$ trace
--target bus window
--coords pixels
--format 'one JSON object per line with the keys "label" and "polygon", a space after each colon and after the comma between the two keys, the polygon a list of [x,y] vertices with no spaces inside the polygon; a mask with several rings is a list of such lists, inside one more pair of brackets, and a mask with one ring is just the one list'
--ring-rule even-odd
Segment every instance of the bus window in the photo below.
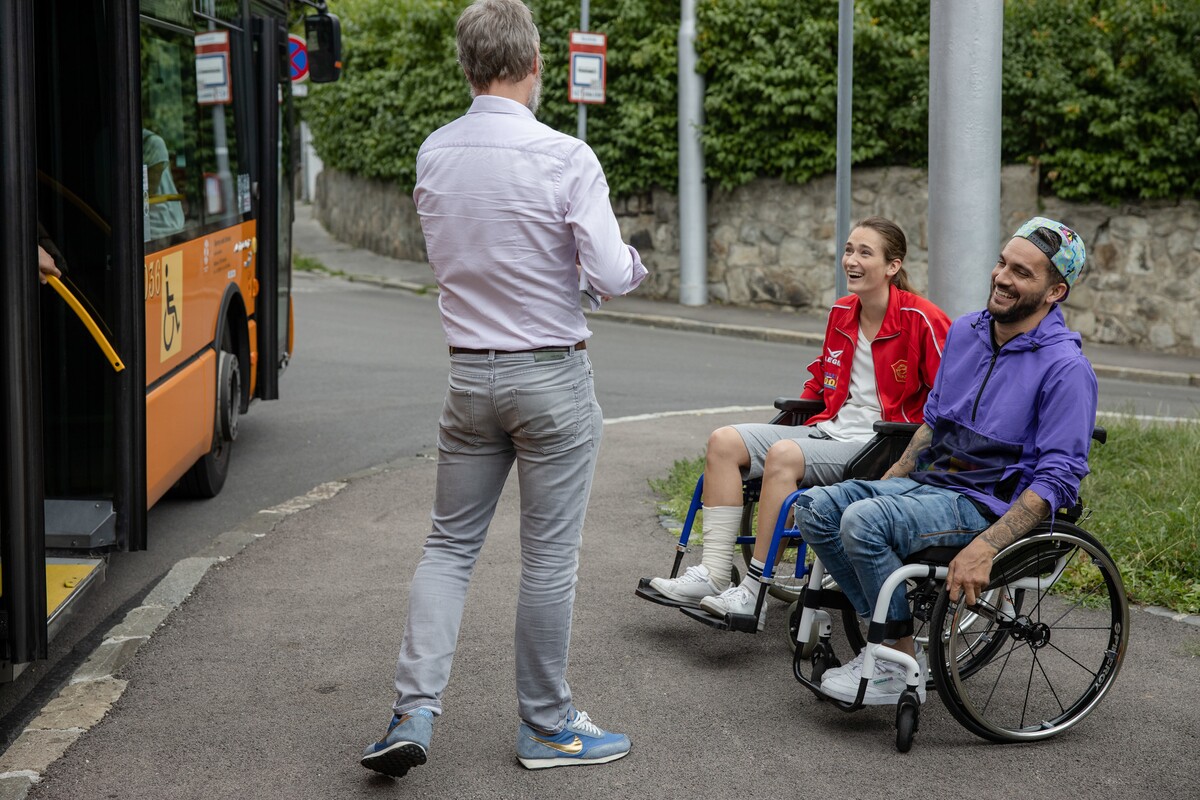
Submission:
{"label": "bus window", "polygon": [[142,114],[142,136],[144,208],[144,239],[148,242],[147,253],[167,244],[160,240],[200,226],[200,177],[196,163],[188,157],[196,148],[196,86],[193,39],[189,33],[145,21],[141,25]]}
{"label": "bus window", "polygon": [[[238,31],[218,27],[211,21],[199,20],[199,29],[191,32],[143,18],[141,29],[144,205],[146,253],[155,252],[163,247],[238,222],[249,212],[249,195],[239,187],[239,156],[233,91],[237,49],[234,40]],[[198,85],[197,74],[203,75],[206,82]],[[217,80],[217,89],[208,81]]]}
{"label": "bus window", "polygon": [[238,192],[239,157],[234,98],[235,74],[240,71],[237,37],[241,35],[239,31],[218,27],[213,21],[201,22],[205,27],[195,33],[195,70],[215,80],[217,84],[199,87],[199,95],[194,99],[198,104],[198,129],[197,148],[193,155],[204,177],[204,217],[206,230],[228,226],[241,220],[249,210],[249,192]]}

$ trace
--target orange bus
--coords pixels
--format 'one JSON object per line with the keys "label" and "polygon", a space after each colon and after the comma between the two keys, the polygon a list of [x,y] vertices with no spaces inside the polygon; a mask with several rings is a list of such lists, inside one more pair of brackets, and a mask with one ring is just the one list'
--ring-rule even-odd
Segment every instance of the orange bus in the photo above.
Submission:
{"label": "orange bus", "polygon": [[[292,353],[291,256],[293,145],[288,34],[293,4],[283,0],[8,0],[0,5],[0,159],[5,182],[0,190],[0,250],[5,256],[0,292],[5,318],[0,360],[4,390],[0,409],[0,647],[0,679],[11,679],[26,663],[45,656],[48,639],[86,589],[102,581],[105,552],[146,548],[146,510],[171,489],[209,498],[222,490],[239,419],[254,400],[278,398],[278,379]],[[319,12],[306,18],[309,46],[323,64],[337,64],[337,22],[319,3]],[[64,279],[39,287],[36,266],[40,248],[54,259]],[[328,68],[312,80],[336,79]]]}

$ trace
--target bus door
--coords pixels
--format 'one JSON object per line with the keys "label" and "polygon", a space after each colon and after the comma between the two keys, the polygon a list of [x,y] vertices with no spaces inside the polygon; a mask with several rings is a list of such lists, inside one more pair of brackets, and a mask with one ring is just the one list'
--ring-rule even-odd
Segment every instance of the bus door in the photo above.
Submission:
{"label": "bus door", "polygon": [[[49,639],[87,589],[103,580],[104,564],[93,552],[117,546],[139,550],[145,542],[144,444],[142,413],[139,298],[137,188],[121,176],[130,174],[135,156],[130,133],[134,112],[123,86],[135,43],[136,14],[127,4],[90,0],[13,0],[0,5],[0,156],[5,180],[0,191],[0,256],[4,257],[0,293],[5,323],[0,352],[2,454],[0,473],[0,680],[11,680],[30,661],[45,657]],[[38,248],[50,254],[65,276],[59,288],[37,284]],[[110,348],[111,360],[82,319],[87,316]],[[65,295],[77,298],[77,308],[68,307]]]}
{"label": "bus door", "polygon": [[293,165],[290,74],[288,70],[287,30],[278,14],[263,13],[254,15],[254,55],[258,132],[255,165],[258,237],[257,277],[259,284],[257,315],[258,352],[257,377],[260,397],[267,400],[279,398],[278,376],[286,366],[291,354],[291,230],[293,215]]}
{"label": "bus door", "polygon": [[64,273],[64,282],[114,346],[125,368],[118,372],[74,309],[53,291],[41,291],[45,480],[48,547],[91,550],[110,547],[145,548],[144,321],[142,317],[141,219],[140,148],[136,86],[137,4],[99,0],[45,0],[36,3],[35,31],[37,210],[40,234]]}
{"label": "bus door", "polygon": [[0,301],[3,305],[3,334],[0,338],[0,631],[0,668],[11,677],[14,665],[45,657],[47,647],[42,498],[40,367],[38,360],[38,293],[36,273],[36,220],[32,201],[35,196],[33,101],[33,77],[27,67],[33,25],[31,3],[11,2],[0,4],[0,170],[5,179],[0,185]]}

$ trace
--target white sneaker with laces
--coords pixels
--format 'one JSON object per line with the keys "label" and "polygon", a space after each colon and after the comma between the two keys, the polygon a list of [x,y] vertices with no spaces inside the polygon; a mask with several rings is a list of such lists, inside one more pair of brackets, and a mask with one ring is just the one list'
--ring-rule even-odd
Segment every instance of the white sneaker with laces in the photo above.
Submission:
{"label": "white sneaker with laces", "polygon": [[[876,657],[874,675],[868,683],[862,701],[864,705],[894,705],[906,687],[905,669],[899,664]],[[863,672],[863,658],[861,654],[844,667],[826,672],[822,679],[820,689],[825,695],[851,704],[856,698]],[[917,682],[917,691],[919,702],[924,703],[926,699],[925,677],[927,673],[927,666],[923,651],[918,643],[916,656],[920,670],[920,676]]]}
{"label": "white sneaker with laces", "polygon": [[[865,646],[852,660],[838,667],[830,668],[823,674],[822,681],[835,675],[857,669],[857,675],[861,675],[863,661],[865,657]],[[926,653],[919,643],[917,643],[915,657],[923,677],[928,677],[928,670]]]}
{"label": "white sneaker with laces", "polygon": [[[742,584],[738,584],[717,595],[703,598],[700,602],[700,608],[714,616],[723,617],[727,614],[752,615],[755,609],[757,598],[753,592]],[[758,621],[758,631],[764,630],[767,603],[764,602]]]}
{"label": "white sneaker with laces", "polygon": [[722,590],[712,579],[707,568],[702,563],[688,568],[683,575],[674,579],[657,577],[652,579],[649,585],[665,597],[679,602],[696,603],[704,598],[718,593]]}

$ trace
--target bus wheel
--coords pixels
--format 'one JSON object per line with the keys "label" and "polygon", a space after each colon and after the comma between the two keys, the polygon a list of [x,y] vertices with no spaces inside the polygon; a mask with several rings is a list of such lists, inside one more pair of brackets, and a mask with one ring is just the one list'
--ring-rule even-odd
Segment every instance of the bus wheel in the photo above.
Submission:
{"label": "bus wheel", "polygon": [[181,487],[186,495],[203,498],[213,498],[221,491],[227,476],[233,441],[237,436],[241,396],[240,364],[237,356],[233,351],[232,338],[228,330],[223,334],[221,348],[218,353],[217,404],[212,449],[196,462],[181,480]]}

